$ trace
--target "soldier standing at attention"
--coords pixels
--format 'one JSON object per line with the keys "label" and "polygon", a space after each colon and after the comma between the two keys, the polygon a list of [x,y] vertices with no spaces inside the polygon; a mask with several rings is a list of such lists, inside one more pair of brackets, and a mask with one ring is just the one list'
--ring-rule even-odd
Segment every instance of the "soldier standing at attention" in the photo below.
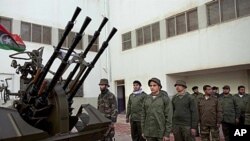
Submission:
{"label": "soldier standing at attention", "polygon": [[143,106],[141,120],[142,132],[142,136],[146,138],[147,140],[148,141],[168,141],[170,140],[169,136],[171,129],[172,124],[171,123],[171,103],[169,97],[165,94],[160,91],[162,87],[160,80],[157,78],[153,78],[148,81],[148,82],[151,92],[151,94],[146,97],[144,101]]}
{"label": "soldier standing at attention", "polygon": [[240,107],[240,112],[241,110],[240,114],[239,123],[240,128],[244,128],[245,116],[246,106],[249,101],[248,100],[249,95],[245,93],[245,86],[238,86],[238,94],[235,94],[234,96],[238,103]]}
{"label": "soldier standing at attention", "polygon": [[233,137],[236,127],[236,126],[239,122],[240,112],[240,108],[235,98],[232,94],[228,93],[230,92],[230,86],[226,85],[223,88],[223,92],[221,96],[220,95],[219,100],[221,104],[223,112],[222,128],[225,140],[226,141],[233,141]]}
{"label": "soldier standing at attention", "polygon": [[[194,97],[196,104],[198,103],[199,99],[203,97],[203,94],[199,92],[198,87],[199,86],[194,86],[193,88],[192,86],[192,91],[195,92],[191,95]],[[196,132],[196,136],[199,137],[200,132],[199,131],[199,127],[197,123]],[[198,105],[197,106],[198,108]]]}
{"label": "soldier standing at attention", "polygon": [[195,140],[196,130],[198,122],[198,112],[197,105],[193,96],[192,96],[187,92],[186,91],[187,86],[185,81],[179,80],[177,80],[175,85],[177,92],[177,94],[173,96],[172,102],[173,108],[173,130],[175,141],[193,141]]}
{"label": "soldier standing at attention", "polygon": [[131,136],[133,141],[145,141],[145,139],[140,135],[142,135],[141,128],[141,120],[142,106],[144,99],[147,95],[143,90],[142,92],[141,83],[141,82],[137,80],[136,79],[133,83],[133,92],[134,93],[130,94],[127,106],[126,121],[127,123],[130,122],[131,130]]}
{"label": "soldier standing at attention", "polygon": [[109,83],[107,79],[101,79],[99,85],[101,93],[98,97],[98,104],[97,102],[98,109],[104,116],[112,121],[111,126],[110,124],[111,130],[111,131],[108,137],[107,136],[107,140],[112,140],[112,137],[113,139],[115,133],[114,128],[114,123],[116,122],[117,118],[117,101],[115,95],[109,91],[108,86],[109,88]]}
{"label": "soldier standing at attention", "polygon": [[205,85],[203,88],[205,94],[200,100],[199,98],[198,104],[199,118],[201,133],[201,140],[204,141],[210,141],[210,132],[212,137],[211,141],[218,141],[220,140],[219,129],[221,123],[222,117],[222,110],[221,106],[216,97],[212,96],[212,89],[210,85]]}

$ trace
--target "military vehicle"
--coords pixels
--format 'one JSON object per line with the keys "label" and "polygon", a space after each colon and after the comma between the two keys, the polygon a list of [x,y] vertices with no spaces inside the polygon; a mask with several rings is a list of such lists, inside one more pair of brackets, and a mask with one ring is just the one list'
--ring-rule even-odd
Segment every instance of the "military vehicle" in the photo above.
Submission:
{"label": "military vehicle", "polygon": [[[63,43],[76,22],[75,21],[81,10],[78,6],[72,18],[68,23],[60,40],[53,53],[45,65],[42,64],[43,47],[32,51],[27,51],[10,55],[10,57],[15,59],[32,60],[29,62],[25,62],[24,65],[17,64],[16,60],[12,61],[11,66],[15,68],[17,73],[21,73],[21,82],[26,87],[19,90],[19,99],[13,102],[13,106],[8,108],[0,107],[0,140],[7,141],[14,141],[55,140],[68,140],[72,141],[77,140],[89,141],[102,140],[106,138],[109,134],[111,121],[103,116],[96,108],[88,104],[82,104],[75,115],[73,115],[73,107],[72,109],[73,100],[77,92],[95,65],[101,55],[107,47],[109,42],[116,32],[117,28],[113,28],[107,38],[103,43],[95,57],[91,62],[86,62],[85,58],[93,44],[100,34],[102,29],[108,20],[105,16],[103,20],[86,49],[81,53],[76,53],[74,49],[82,37],[84,32],[92,18],[86,17],[80,31],[75,36],[70,47],[68,48],[62,48]],[[76,65],[64,83],[62,83],[62,76],[69,67],[71,65]],[[56,58],[61,59],[61,63],[55,72],[50,71],[51,66]],[[49,80],[45,77],[49,72],[53,74],[53,78]],[[19,57],[25,54],[28,56],[27,58]]]}

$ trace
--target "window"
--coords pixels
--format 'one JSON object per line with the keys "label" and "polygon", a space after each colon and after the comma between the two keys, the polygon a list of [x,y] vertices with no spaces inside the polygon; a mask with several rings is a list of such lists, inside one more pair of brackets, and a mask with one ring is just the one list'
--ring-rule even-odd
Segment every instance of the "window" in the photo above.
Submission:
{"label": "window", "polygon": [[32,42],[34,42],[41,43],[41,37],[42,29],[40,25],[32,24]]}
{"label": "window", "polygon": [[4,26],[9,32],[12,32],[12,20],[8,18],[0,17],[0,24]]}
{"label": "window", "polygon": [[234,19],[236,18],[235,11],[235,7],[234,0],[222,0],[220,1],[221,11],[221,19],[222,21],[226,21],[229,20]]}
{"label": "window", "polygon": [[131,32],[127,32],[129,33],[122,34],[122,48],[123,52],[125,50],[131,49],[132,48],[131,37]]}
{"label": "window", "polygon": [[51,37],[52,39],[51,35],[52,33],[51,32],[51,28],[49,27],[43,26],[43,38],[41,39],[43,39],[42,43],[47,44],[51,44]]}
{"label": "window", "polygon": [[198,20],[197,9],[189,11],[187,13],[187,23],[188,31],[191,31],[199,29],[198,28]]}
{"label": "window", "polygon": [[237,16],[240,17],[248,15],[250,15],[250,0],[237,0]]}
{"label": "window", "polygon": [[37,42],[35,43],[51,44],[51,27],[48,27],[36,24],[29,23],[25,22],[21,22],[21,38],[26,41]]}
{"label": "window", "polygon": [[153,42],[153,41],[157,41],[160,40],[160,26],[159,22],[158,22],[148,25],[145,26],[136,30],[136,40],[137,46]]}
{"label": "window", "polygon": [[160,26],[159,22],[155,22],[157,23],[152,24],[152,41],[156,41],[160,40]]}
{"label": "window", "polygon": [[142,28],[140,28],[136,30],[136,42],[137,46],[143,45],[143,33]]}
{"label": "window", "polygon": [[167,19],[167,23],[166,21],[167,25],[167,37],[171,37],[174,36],[176,32],[175,31],[175,17]]}
{"label": "window", "polygon": [[21,23],[21,38],[25,41],[31,41],[31,24],[30,23],[22,22]]}
{"label": "window", "polygon": [[177,16],[176,17],[176,24],[177,34],[181,34],[186,32],[186,22],[185,13],[182,14]]}
{"label": "window", "polygon": [[217,0],[216,2],[211,3],[207,5],[207,11],[208,25],[212,25],[216,24],[220,22],[219,8],[219,4]]}
{"label": "window", "polygon": [[[95,41],[90,49],[90,51],[97,52],[98,52],[99,46],[99,38],[97,38],[96,41]],[[89,44],[92,39],[94,37],[92,35],[88,35],[88,42]]]}
{"label": "window", "polygon": [[150,43],[151,41],[151,33],[152,35],[151,30],[151,26],[149,25],[144,27],[143,28],[143,34],[144,40],[144,44]]}
{"label": "window", "polygon": [[[69,48],[72,44],[74,40],[76,33],[77,32],[71,32],[73,31],[69,32],[68,36],[66,37],[65,41],[64,41],[62,46],[65,47]],[[83,40],[81,39],[75,48],[76,49],[83,49]],[[60,41],[63,35],[64,31],[63,29],[59,29],[59,34],[58,38],[59,36],[59,41]]]}

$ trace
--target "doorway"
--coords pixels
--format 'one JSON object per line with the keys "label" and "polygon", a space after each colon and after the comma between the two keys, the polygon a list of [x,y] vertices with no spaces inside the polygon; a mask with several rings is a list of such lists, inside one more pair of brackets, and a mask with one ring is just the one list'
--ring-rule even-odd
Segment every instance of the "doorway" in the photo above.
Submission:
{"label": "doorway", "polygon": [[117,96],[118,108],[118,113],[120,114],[124,114],[126,113],[126,109],[125,104],[126,106],[125,101],[125,85],[124,80],[120,80],[116,81],[116,83]]}

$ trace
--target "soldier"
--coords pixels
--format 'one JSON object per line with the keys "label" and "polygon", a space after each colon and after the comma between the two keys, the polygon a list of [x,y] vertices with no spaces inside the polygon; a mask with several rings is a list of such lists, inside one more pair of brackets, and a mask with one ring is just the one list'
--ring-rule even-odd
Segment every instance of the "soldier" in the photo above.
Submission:
{"label": "soldier", "polygon": [[195,140],[196,130],[198,122],[198,114],[197,105],[193,96],[192,96],[187,92],[186,91],[187,86],[185,81],[179,80],[177,80],[175,85],[177,92],[177,94],[173,96],[172,102],[173,108],[173,132],[175,139],[175,141],[193,141]]}
{"label": "soldier", "polygon": [[151,94],[146,97],[143,104],[142,115],[141,120],[142,132],[142,136],[146,138],[147,140],[148,141],[170,141],[169,136],[171,128],[171,103],[169,97],[165,94],[160,91],[162,86],[160,80],[157,78],[153,78],[148,81],[148,82],[151,92]]}
{"label": "soldier", "polygon": [[232,94],[228,93],[230,92],[230,86],[226,85],[223,88],[223,92],[219,98],[219,100],[221,104],[223,112],[222,128],[225,140],[226,141],[232,141],[236,126],[239,122],[240,112],[240,108],[235,98]]}
{"label": "soldier", "polygon": [[115,132],[114,131],[114,123],[116,122],[117,118],[117,103],[115,95],[109,91],[108,86],[109,88],[109,83],[107,79],[101,79],[99,85],[101,93],[98,97],[98,110],[102,113],[103,113],[105,117],[111,120],[112,122],[110,126],[111,130],[109,135],[105,140],[111,141],[114,136]]}
{"label": "soldier", "polygon": [[218,87],[214,86],[212,88],[212,96],[219,98],[220,94],[219,96],[219,91]]}
{"label": "soldier", "polygon": [[[199,86],[195,86],[193,87],[192,88],[193,94],[192,95],[194,98],[197,105],[198,108],[198,103],[199,99],[203,97],[203,94],[199,92],[198,87]],[[197,123],[196,132],[196,136],[198,137],[200,133],[199,130],[199,126]]]}
{"label": "soldier", "polygon": [[199,119],[201,132],[201,140],[204,141],[209,141],[210,139],[210,132],[212,137],[211,141],[219,141],[220,139],[219,132],[219,128],[221,123],[222,117],[222,110],[221,106],[216,97],[212,96],[212,90],[211,86],[207,85],[206,85],[202,87],[204,88],[203,89],[205,93],[205,94],[198,102]]}
{"label": "soldier", "polygon": [[244,128],[245,116],[246,107],[248,100],[249,95],[245,93],[245,86],[241,86],[243,85],[239,86],[238,87],[238,94],[235,94],[234,96],[238,103],[240,107],[240,112],[241,110],[240,114],[239,123],[240,128]]}
{"label": "soldier", "polygon": [[131,136],[133,141],[145,141],[145,139],[140,135],[142,135],[141,128],[141,120],[142,106],[144,99],[147,95],[143,90],[142,92],[141,83],[141,82],[137,80],[136,79],[133,83],[133,92],[134,93],[130,94],[127,106],[126,123],[130,122],[131,130]]}

